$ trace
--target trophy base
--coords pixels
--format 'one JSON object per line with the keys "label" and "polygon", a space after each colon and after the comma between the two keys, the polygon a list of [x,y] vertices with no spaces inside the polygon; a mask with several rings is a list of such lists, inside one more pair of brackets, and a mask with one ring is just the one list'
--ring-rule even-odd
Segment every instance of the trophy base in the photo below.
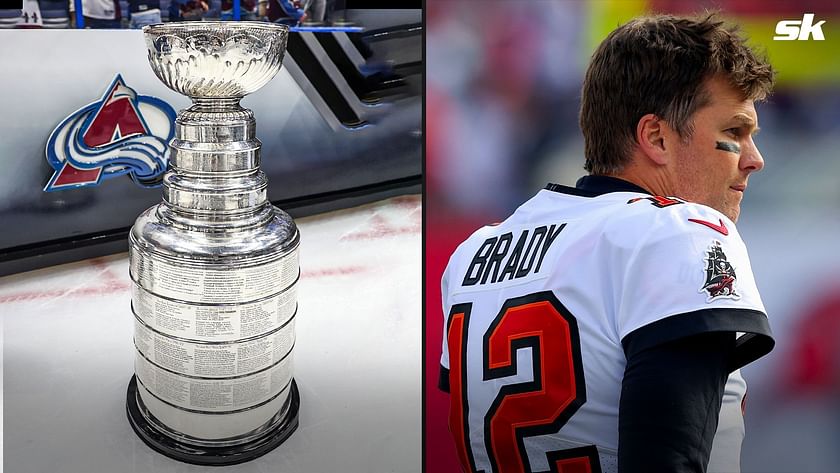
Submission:
{"label": "trophy base", "polygon": [[154,450],[176,460],[187,463],[200,465],[221,466],[243,463],[264,455],[281,444],[297,429],[299,422],[299,393],[295,380],[291,381],[288,408],[280,422],[257,438],[239,445],[214,447],[203,445],[197,445],[184,441],[177,440],[167,435],[145,417],[138,402],[142,402],[138,396],[136,376],[132,376],[127,389],[126,411],[129,422],[136,433],[146,444]]}

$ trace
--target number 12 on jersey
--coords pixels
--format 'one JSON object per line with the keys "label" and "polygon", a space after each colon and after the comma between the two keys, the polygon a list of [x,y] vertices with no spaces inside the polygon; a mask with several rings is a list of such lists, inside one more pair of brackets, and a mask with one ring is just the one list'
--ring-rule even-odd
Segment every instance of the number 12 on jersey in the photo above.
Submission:
{"label": "number 12 on jersey", "polygon": [[[516,375],[518,371],[516,351],[531,348],[533,372],[531,381],[502,386],[483,418],[484,448],[493,472],[482,473],[532,473],[524,442],[524,437],[557,433],[586,401],[585,386],[577,321],[549,290],[507,300],[482,337],[483,381]],[[472,303],[453,305],[448,317],[447,334],[450,364],[450,406],[449,425],[461,463],[471,473],[478,473],[471,441],[469,419],[470,406],[468,393],[466,353]],[[578,448],[546,452],[550,473],[601,473],[597,451],[594,445]]]}

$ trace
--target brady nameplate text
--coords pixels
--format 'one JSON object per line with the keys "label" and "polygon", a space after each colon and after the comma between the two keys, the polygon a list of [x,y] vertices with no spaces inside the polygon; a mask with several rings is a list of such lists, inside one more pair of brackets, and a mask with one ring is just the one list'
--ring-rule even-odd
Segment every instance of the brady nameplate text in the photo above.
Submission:
{"label": "brady nameplate text", "polygon": [[488,238],[484,241],[476,252],[469,266],[461,286],[472,286],[478,284],[494,283],[522,278],[539,272],[545,255],[556,238],[565,227],[566,223],[558,225],[554,224],[541,226],[531,229],[521,230],[515,238],[514,232],[508,232],[501,235]]}

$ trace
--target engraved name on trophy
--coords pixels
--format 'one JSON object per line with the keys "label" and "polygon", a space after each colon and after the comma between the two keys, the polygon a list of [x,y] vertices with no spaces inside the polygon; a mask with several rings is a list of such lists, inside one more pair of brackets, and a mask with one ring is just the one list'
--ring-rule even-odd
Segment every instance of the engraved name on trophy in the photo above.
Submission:
{"label": "engraved name on trophy", "polygon": [[163,201],[139,215],[129,235],[130,275],[133,282],[132,309],[135,319],[135,374],[130,381],[127,396],[127,416],[136,433],[152,448],[172,458],[191,463],[213,465],[237,464],[260,456],[283,442],[298,426],[299,393],[292,377],[292,353],[295,340],[296,284],[300,275],[298,260],[299,232],[290,216],[267,201],[267,178],[259,168],[261,143],[255,136],[254,113],[238,105],[241,98],[265,85],[280,69],[289,30],[283,25],[242,22],[192,22],[151,25],[143,28],[150,65],[159,79],[170,89],[190,97],[194,105],[178,113],[175,137],[170,145],[170,166],[163,180]]}

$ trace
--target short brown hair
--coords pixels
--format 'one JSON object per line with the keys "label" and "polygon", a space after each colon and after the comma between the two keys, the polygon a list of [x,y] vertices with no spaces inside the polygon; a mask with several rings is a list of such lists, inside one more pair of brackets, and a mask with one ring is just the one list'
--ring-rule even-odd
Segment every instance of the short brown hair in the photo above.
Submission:
{"label": "short brown hair", "polygon": [[628,162],[635,139],[637,125],[642,116],[651,113],[663,119],[686,140],[693,132],[692,114],[710,100],[703,89],[706,79],[721,74],[748,99],[763,100],[773,86],[774,71],[765,58],[757,55],[740,35],[737,26],[724,24],[713,12],[703,16],[687,18],[659,15],[634,19],[611,32],[595,51],[586,73],[582,91],[580,122],[585,142],[585,169],[593,174],[613,174],[621,171]]}

